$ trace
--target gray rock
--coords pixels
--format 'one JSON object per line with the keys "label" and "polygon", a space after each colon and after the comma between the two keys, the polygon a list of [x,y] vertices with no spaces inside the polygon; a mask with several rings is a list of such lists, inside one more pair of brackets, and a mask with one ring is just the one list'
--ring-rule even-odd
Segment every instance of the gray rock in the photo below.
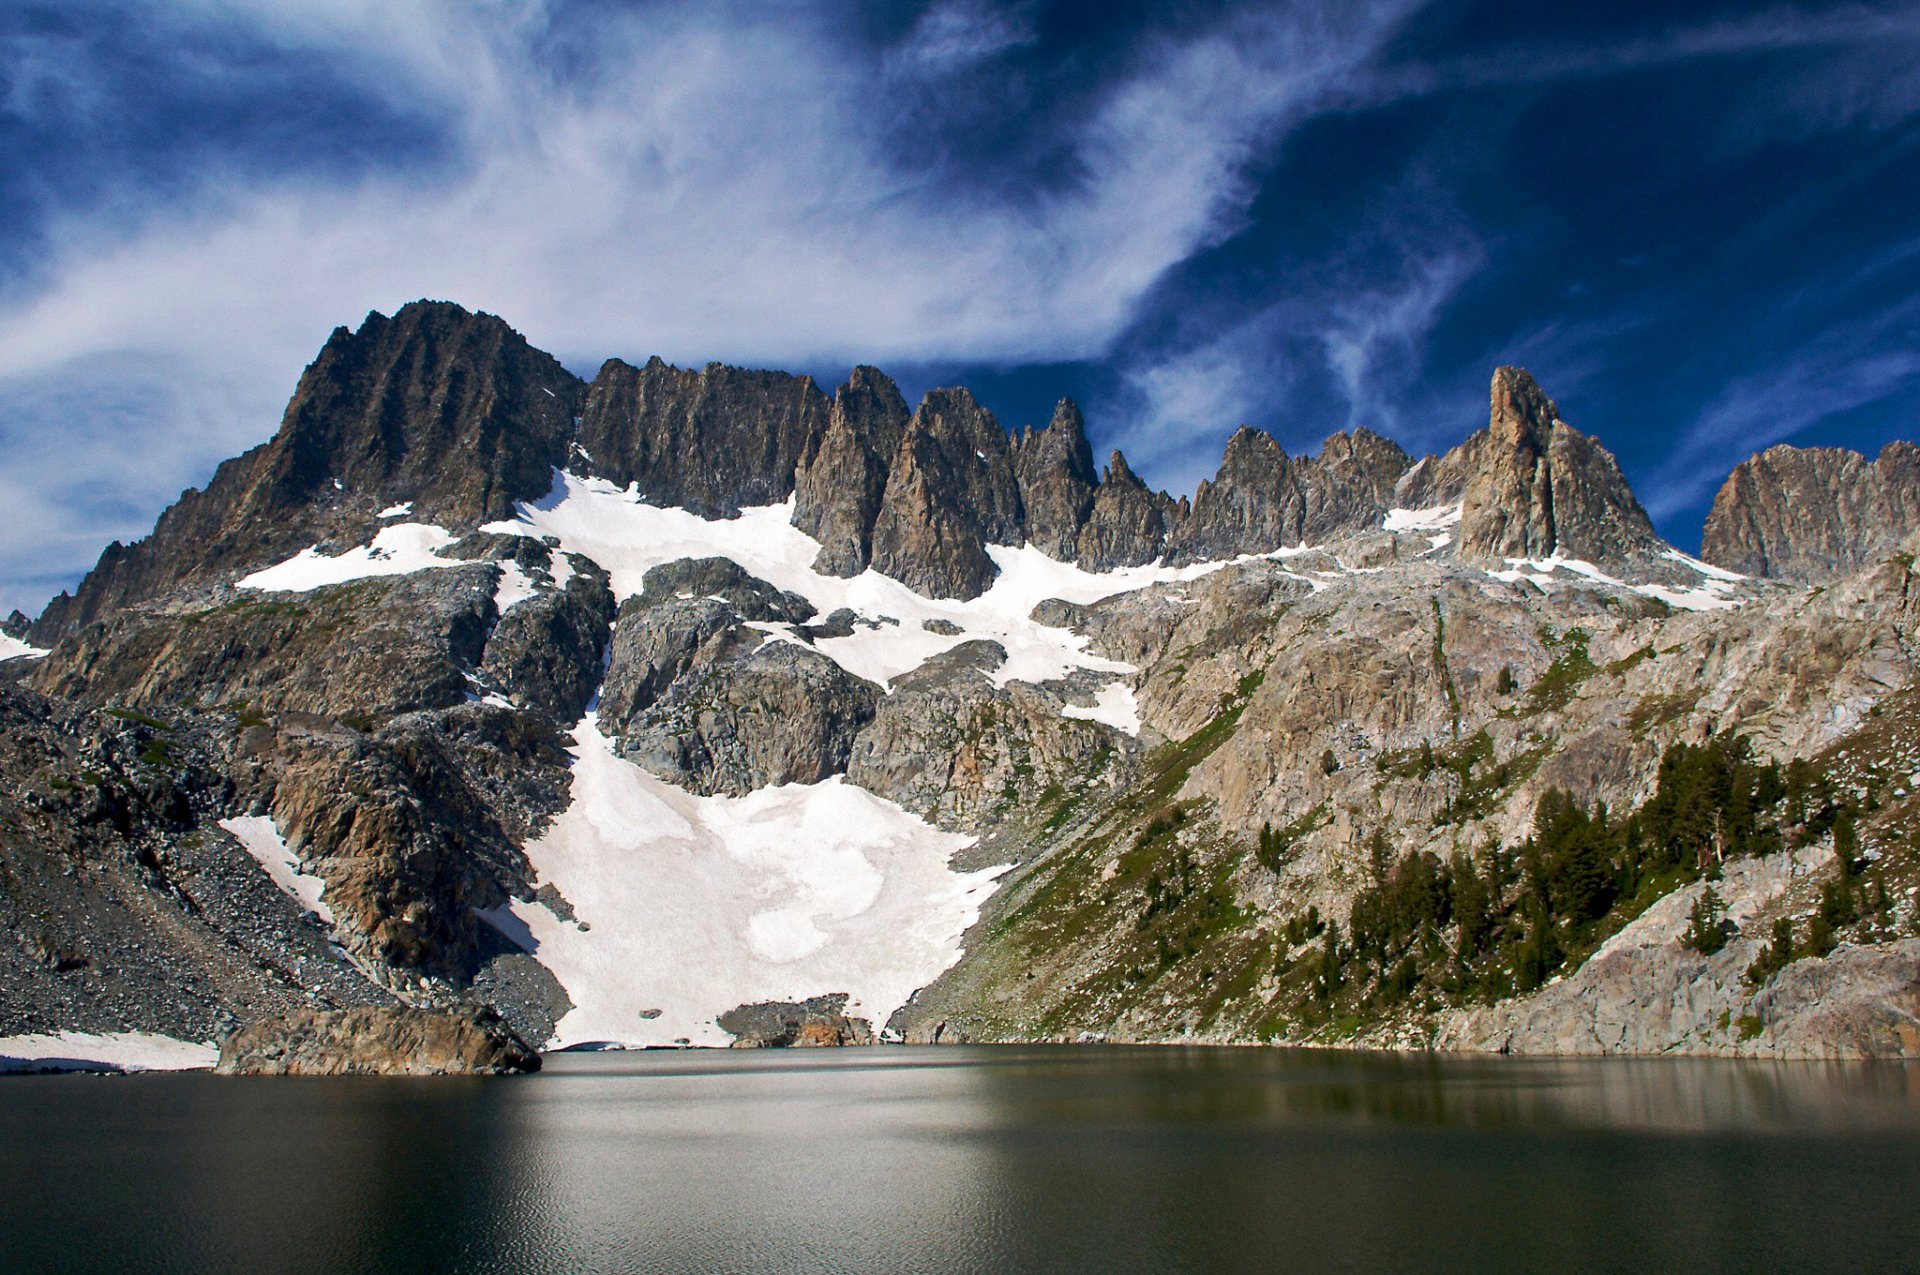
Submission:
{"label": "gray rock", "polygon": [[1775,446],[1738,465],[1718,492],[1706,522],[1701,549],[1704,560],[1747,575],[1815,582],[1843,575],[1899,551],[1903,541],[1920,531],[1920,447],[1898,440],[1887,445],[1873,462],[1848,449]]}

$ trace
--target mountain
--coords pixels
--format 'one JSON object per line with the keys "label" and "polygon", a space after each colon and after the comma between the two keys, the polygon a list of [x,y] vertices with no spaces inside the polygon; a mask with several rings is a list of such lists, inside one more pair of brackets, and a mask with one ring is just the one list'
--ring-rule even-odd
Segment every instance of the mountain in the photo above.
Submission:
{"label": "mountain", "polygon": [[1887,445],[1874,461],[1848,449],[1775,446],[1738,465],[1718,492],[1705,525],[1701,554],[1707,561],[1749,575],[1816,583],[1849,573],[1895,551],[1920,529],[1920,446],[1898,440]]}
{"label": "mountain", "polygon": [[[1613,458],[1518,368],[1495,371],[1486,427],[1420,461],[1366,429],[1333,436],[1308,457],[1244,428],[1191,500],[1148,489],[1117,451],[1097,470],[1079,407],[1062,399],[1045,426],[1010,433],[964,389],[936,389],[911,406],[883,373],[863,366],[832,392],[781,372],[610,361],[583,384],[495,317],[424,301],[330,337],[269,442],[232,461],[0,646],[0,922],[0,1037],[80,1032],[103,1052],[132,1032],[211,1042],[262,1016],[245,1040],[335,1039],[352,1022],[409,1032],[407,1011],[495,1014],[532,1044],[837,1043],[870,1040],[1284,1040],[1545,1052],[1919,1053],[1920,715],[1912,710],[1920,596],[1892,493],[1824,522],[1799,508],[1816,479],[1773,482],[1759,526],[1769,560],[1847,563],[1817,589],[1691,559],[1660,540]],[[1798,464],[1769,453],[1742,467],[1747,492]]]}

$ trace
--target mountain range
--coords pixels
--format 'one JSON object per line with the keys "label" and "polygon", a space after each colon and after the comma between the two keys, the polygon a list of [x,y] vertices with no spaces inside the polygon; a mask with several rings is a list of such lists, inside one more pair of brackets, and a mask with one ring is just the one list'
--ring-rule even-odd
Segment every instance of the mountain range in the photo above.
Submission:
{"label": "mountain range", "polygon": [[274,438],[229,462],[35,617],[12,616],[0,652],[0,921],[0,1040],[55,1039],[103,1057],[130,1039],[217,1042],[240,1025],[390,1007],[489,1009],[536,1047],[1032,1040],[1257,1041],[1582,1052],[1920,1055],[1920,723],[1914,677],[1920,626],[1920,450],[1768,449],[1736,468],[1713,503],[1697,559],[1663,542],[1613,458],[1517,367],[1493,372],[1488,423],[1446,454],[1418,459],[1364,428],[1300,457],[1244,427],[1191,499],[1151,490],[1116,452],[1097,468],[1078,407],[1062,399],[1046,427],[1011,433],[964,389],[936,389],[912,406],[881,371],[860,366],[831,394],[804,375],[610,360],[585,383],[493,316],[421,301],[334,332],[300,380]]}

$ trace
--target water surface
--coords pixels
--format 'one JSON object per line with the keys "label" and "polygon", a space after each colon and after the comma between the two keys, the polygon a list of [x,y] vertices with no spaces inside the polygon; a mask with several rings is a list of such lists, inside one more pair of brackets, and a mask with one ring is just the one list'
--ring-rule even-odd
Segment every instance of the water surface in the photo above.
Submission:
{"label": "water surface", "polygon": [[1899,1270],[1920,1262],[1920,1067],[1707,1061],[1449,1059],[1264,1050],[1051,1047],[558,1055],[537,1077],[511,1080],[231,1079],[202,1075],[0,1079],[0,1267],[37,1271],[603,1271],[946,1272],[950,1271]]}

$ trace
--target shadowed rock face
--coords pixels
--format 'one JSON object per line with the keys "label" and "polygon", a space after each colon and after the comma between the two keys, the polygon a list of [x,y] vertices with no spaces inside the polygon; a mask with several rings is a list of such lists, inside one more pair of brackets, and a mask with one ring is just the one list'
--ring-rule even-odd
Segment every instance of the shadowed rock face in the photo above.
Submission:
{"label": "shadowed rock face", "polygon": [[1079,533],[1091,511],[1097,482],[1082,415],[1071,399],[1061,399],[1047,429],[1023,434],[1016,450],[1015,465],[1028,540],[1054,559],[1074,560]]}
{"label": "shadowed rock face", "polygon": [[1082,566],[1094,572],[1154,562],[1165,554],[1173,532],[1186,516],[1185,504],[1150,489],[1132,472],[1119,450],[1113,452],[1077,541],[1077,556]]}
{"label": "shadowed rock face", "polygon": [[1708,562],[1749,575],[1818,582],[1850,572],[1898,550],[1920,527],[1920,448],[1907,441],[1889,443],[1874,462],[1846,449],[1775,446],[1738,465],[1717,494],[1703,531],[1702,556]]}
{"label": "shadowed rock face", "polygon": [[1010,439],[994,418],[963,389],[930,391],[912,418],[892,468],[872,536],[872,566],[928,596],[966,598],[976,596],[988,587],[997,571],[985,548],[988,544],[1023,544],[1024,522]]}
{"label": "shadowed rock face", "polygon": [[1266,552],[1299,542],[1303,518],[1303,502],[1295,482],[1292,462],[1278,443],[1267,434],[1243,426],[1228,442],[1222,463],[1214,479],[1200,482],[1189,517],[1171,534],[1170,559],[1182,563],[1224,559],[1243,553]]}
{"label": "shadowed rock face", "polygon": [[616,359],[604,364],[586,396],[577,438],[588,472],[624,485],[637,483],[643,499],[658,505],[683,507],[708,517],[735,515],[741,507],[776,504],[793,494],[796,466],[816,446],[827,425],[829,403],[811,379],[779,372],[742,370],[715,363],[697,372],[673,367],[656,357],[640,369]]}
{"label": "shadowed rock face", "polygon": [[161,517],[152,535],[132,545],[111,544],[76,593],[53,599],[33,628],[42,646],[100,616],[198,581],[241,574],[337,536],[345,545],[365,542],[380,508],[410,500],[414,517],[460,530],[510,514],[514,501],[535,499],[550,489],[553,469],[564,463],[584,386],[554,359],[534,349],[501,319],[446,303],[421,301],[407,305],[391,318],[371,313],[357,332],[337,328],[301,380],[273,440],[221,465],[205,490],[189,491]]}
{"label": "shadowed rock face", "polygon": [[825,574],[851,578],[865,569],[870,560],[872,530],[879,514],[893,458],[897,454],[910,414],[895,384],[872,367],[858,367],[835,397],[827,428],[817,447],[802,461],[796,479],[794,525],[823,544],[813,568]]}

